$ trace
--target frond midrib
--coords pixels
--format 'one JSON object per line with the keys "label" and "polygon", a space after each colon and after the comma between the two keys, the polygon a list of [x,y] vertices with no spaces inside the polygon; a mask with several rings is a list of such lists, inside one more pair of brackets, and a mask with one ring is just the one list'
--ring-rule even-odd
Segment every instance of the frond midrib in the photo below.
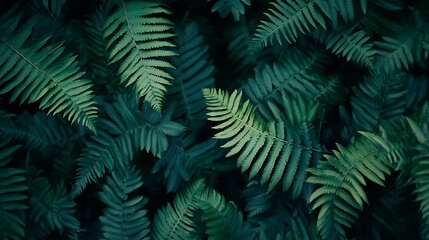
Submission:
{"label": "frond midrib", "polygon": [[[0,40],[5,43],[8,47],[9,48],[35,69],[45,76],[51,81],[55,83],[55,87],[60,89],[62,93],[62,96],[67,96],[68,101],[71,101],[74,109],[78,109],[81,110],[80,106],[76,103],[73,97],[69,95],[69,93],[63,88],[62,84],[49,74],[44,71],[34,64],[19,51],[11,45],[4,39],[0,36]],[[83,119],[80,121],[85,122],[85,120],[89,120],[89,116],[87,115],[86,111],[79,111],[84,114],[87,119]],[[91,125],[93,124],[89,123],[87,123]]]}

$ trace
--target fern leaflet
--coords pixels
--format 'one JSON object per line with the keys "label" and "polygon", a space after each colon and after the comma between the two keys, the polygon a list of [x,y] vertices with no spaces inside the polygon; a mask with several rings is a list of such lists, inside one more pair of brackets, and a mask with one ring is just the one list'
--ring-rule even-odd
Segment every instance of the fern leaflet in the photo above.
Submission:
{"label": "fern leaflet", "polygon": [[121,83],[126,83],[126,86],[133,85],[140,96],[156,110],[160,111],[162,107],[165,93],[172,77],[165,69],[173,68],[173,66],[161,58],[165,57],[174,56],[176,53],[172,51],[173,44],[168,41],[174,34],[167,32],[174,27],[171,22],[161,15],[171,13],[158,3],[142,1],[134,1],[126,2],[122,0],[118,9],[106,19],[104,35],[108,40],[108,47],[110,51],[110,59],[111,63],[121,62],[117,73],[120,75]]}

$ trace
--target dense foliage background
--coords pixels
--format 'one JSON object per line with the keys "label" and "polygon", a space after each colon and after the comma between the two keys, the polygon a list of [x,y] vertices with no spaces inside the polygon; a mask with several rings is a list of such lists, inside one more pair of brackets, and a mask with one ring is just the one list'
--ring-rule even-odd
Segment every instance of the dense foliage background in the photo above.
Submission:
{"label": "dense foliage background", "polygon": [[429,41],[429,3],[425,0],[174,0],[156,1],[0,0],[0,239],[429,239],[429,105],[427,101]]}

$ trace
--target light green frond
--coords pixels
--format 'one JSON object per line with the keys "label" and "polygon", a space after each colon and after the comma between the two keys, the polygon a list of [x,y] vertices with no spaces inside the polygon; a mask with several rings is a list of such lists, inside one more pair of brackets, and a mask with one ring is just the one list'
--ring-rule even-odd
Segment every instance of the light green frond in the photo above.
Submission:
{"label": "light green frond", "polygon": [[380,148],[367,139],[362,137],[357,140],[352,140],[352,143],[346,148],[338,144],[338,151],[334,151],[335,156],[326,155],[325,160],[320,162],[318,168],[312,168],[308,170],[312,175],[306,180],[310,183],[322,185],[311,194],[310,201],[313,205],[313,211],[318,210],[317,225],[318,230],[323,239],[345,239],[345,231],[343,227],[350,228],[358,217],[358,213],[363,209],[364,203],[368,203],[367,197],[363,188],[368,180],[380,185],[383,185],[385,174],[390,174],[389,165],[382,156],[384,150]]}
{"label": "light green frond", "polygon": [[186,188],[175,196],[174,205],[168,204],[157,212],[154,218],[151,231],[151,235],[154,240],[163,240],[168,239],[177,240],[196,239],[200,239],[200,236],[198,236],[196,226],[193,221],[194,212],[198,207],[198,197],[202,194],[206,187],[206,186],[203,180],[197,180],[192,183]]}
{"label": "light green frond", "polygon": [[297,38],[301,35],[310,33],[321,26],[326,29],[325,19],[317,5],[318,0],[312,0],[308,1],[304,0],[278,0],[271,2],[272,6],[265,14],[269,20],[261,21],[255,32],[254,36],[250,44],[249,49],[252,52],[256,52],[269,45],[273,45],[273,41],[277,41],[281,46],[284,39],[290,43],[296,42]]}
{"label": "light green frond", "polygon": [[[259,119],[253,110],[253,106],[248,101],[241,103],[242,92],[234,91],[231,95],[220,90],[210,89],[204,89],[203,94],[206,99],[209,120],[220,123],[212,128],[221,130],[213,137],[221,139],[227,139],[227,141],[222,147],[227,148],[231,148],[226,156],[232,156],[238,154],[237,165],[243,173],[250,169],[250,179],[258,175],[262,184],[268,184],[268,190],[271,191],[282,180],[283,192],[291,189],[292,197],[296,198],[300,194],[305,180],[306,170],[311,159],[317,157],[321,150],[316,138],[309,133],[309,129],[305,127],[302,132],[293,130],[295,129],[286,122],[281,121],[277,122],[273,121],[266,123]],[[305,123],[301,126],[307,126]]]}
{"label": "light green frond", "polygon": [[248,222],[244,222],[242,213],[238,211],[237,206],[232,202],[227,202],[224,197],[213,189],[208,188],[198,196],[198,205],[202,212],[202,219],[206,227],[205,232],[208,236],[208,240],[238,239],[252,239],[253,235]]}
{"label": "light green frond", "polygon": [[17,168],[13,168],[8,166],[13,157],[14,153],[22,146],[18,145],[14,145],[10,146],[7,140],[1,138],[0,143],[0,221],[0,239],[25,239],[25,220],[21,211],[27,209],[27,204],[22,201],[28,198],[25,192],[28,188],[24,183],[26,179],[24,176],[25,170]]}
{"label": "light green frond", "polygon": [[171,12],[156,2],[134,1],[126,2],[121,0],[118,9],[108,17],[105,24],[104,37],[109,40],[107,45],[110,52],[110,59],[111,63],[121,62],[118,71],[121,81],[127,86],[132,85],[136,90],[138,94],[156,110],[160,111],[162,107],[166,91],[166,86],[170,84],[172,77],[166,70],[173,67],[170,63],[165,61],[163,58],[176,55],[172,48],[174,46],[169,40],[174,35],[168,31],[173,28],[173,24],[163,16]]}
{"label": "light green frond", "polygon": [[93,100],[92,85],[90,81],[80,78],[85,74],[80,71],[75,57],[64,53],[64,46],[60,44],[49,45],[45,43],[50,39],[46,36],[36,40],[31,38],[33,28],[36,24],[37,18],[32,18],[21,25],[17,26],[18,17],[10,17],[10,15],[19,16],[19,13],[16,13],[12,10],[0,18],[0,29],[2,33],[0,40],[0,85],[1,87],[0,94],[10,93],[10,101],[19,100],[21,104],[25,102],[39,102],[39,109],[48,109],[48,113],[54,115],[60,112],[68,121],[84,125],[95,132],[95,120],[97,117],[97,109]]}
{"label": "light green frond", "polygon": [[[251,3],[250,0],[214,0],[216,1],[213,5],[211,11],[211,12],[215,12],[218,11],[221,17],[224,18],[230,14],[232,14],[233,17],[235,21],[239,21],[240,19],[240,15],[245,13],[245,7],[244,5],[250,6]],[[209,2],[213,0],[208,0]]]}
{"label": "light green frond", "polygon": [[341,28],[337,29],[333,28],[328,30],[320,29],[316,30],[313,34],[313,38],[320,43],[326,46],[326,50],[331,50],[335,55],[343,57],[348,61],[352,61],[358,65],[363,66],[369,68],[373,67],[374,60],[374,56],[377,52],[373,48],[373,44],[369,41],[370,37],[366,31],[364,30],[355,31],[355,27],[351,27],[347,28]]}
{"label": "light green frond", "polygon": [[183,126],[175,122],[170,121],[172,109],[169,109],[162,114],[148,107],[142,111],[137,108],[137,104],[120,97],[113,105],[106,105],[106,112],[110,119],[101,119],[100,132],[96,135],[92,136],[91,140],[84,149],[78,160],[79,166],[74,187],[73,194],[75,196],[81,193],[88,183],[95,181],[103,176],[106,170],[111,171],[116,163],[130,161],[137,151],[145,150],[158,157],[167,149],[168,145],[167,136],[177,136],[184,130]]}
{"label": "light green frond", "polygon": [[115,168],[111,175],[107,179],[102,191],[99,195],[100,200],[108,206],[103,210],[104,214],[100,218],[104,238],[110,240],[131,239],[145,240],[149,240],[149,225],[150,223],[147,217],[145,216],[147,211],[143,209],[148,200],[141,195],[131,196],[130,194],[136,191],[143,183],[139,171],[136,171],[133,167],[128,164],[124,164],[124,166],[115,166]]}
{"label": "light green frond", "polygon": [[179,56],[171,58],[171,61],[176,68],[168,72],[175,78],[172,86],[168,87],[168,94],[167,101],[173,103],[177,103],[175,110],[175,116],[179,119],[183,119],[187,126],[191,128],[198,128],[205,124],[205,108],[204,99],[201,92],[202,88],[214,87],[214,74],[215,68],[208,53],[208,47],[204,42],[204,38],[199,32],[197,22],[193,21],[176,28],[176,35],[178,48],[177,52]]}

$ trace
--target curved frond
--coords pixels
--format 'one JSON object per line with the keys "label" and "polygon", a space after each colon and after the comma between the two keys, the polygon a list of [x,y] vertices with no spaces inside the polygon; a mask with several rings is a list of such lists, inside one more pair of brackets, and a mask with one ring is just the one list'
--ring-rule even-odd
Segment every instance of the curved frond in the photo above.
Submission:
{"label": "curved frond", "polygon": [[197,180],[192,183],[186,188],[175,196],[174,205],[168,204],[157,212],[154,218],[151,231],[151,235],[154,240],[161,240],[170,239],[174,240],[199,239],[197,233],[196,225],[193,223],[194,212],[198,207],[198,198],[203,192],[206,187],[203,180]]}
{"label": "curved frond", "polygon": [[156,2],[136,1],[125,2],[121,0],[119,8],[114,13],[110,15],[106,21],[104,35],[108,40],[108,46],[110,53],[109,59],[112,63],[121,62],[117,73],[120,75],[121,83],[126,83],[126,86],[133,85],[139,95],[156,110],[160,111],[162,107],[166,90],[166,86],[170,84],[172,77],[166,70],[174,67],[162,58],[177,55],[171,48],[175,46],[168,40],[174,35],[168,31],[173,28],[173,24],[163,16],[170,13],[166,8]]}
{"label": "curved frond", "polygon": [[338,144],[338,151],[334,151],[334,156],[326,155],[324,160],[319,163],[317,168],[310,168],[309,172],[313,175],[308,178],[307,182],[322,185],[311,194],[310,201],[313,205],[313,211],[318,210],[317,225],[318,230],[323,239],[341,239],[345,238],[345,231],[343,227],[350,228],[358,217],[359,213],[363,209],[364,203],[368,203],[367,197],[364,188],[367,180],[383,186],[385,175],[390,173],[389,164],[381,157],[383,150],[364,137],[362,137],[357,140],[353,140],[351,144],[346,148]]}
{"label": "curved frond", "polygon": [[268,183],[268,188],[270,192],[281,180],[283,192],[291,189],[293,197],[297,197],[301,192],[305,179],[306,173],[306,169],[311,159],[321,151],[316,139],[310,135],[307,128],[303,129],[303,132],[295,131],[293,127],[286,122],[274,122],[264,123],[254,112],[249,100],[241,104],[242,93],[235,91],[230,95],[220,90],[210,89],[204,89],[203,93],[206,100],[208,112],[208,120],[221,123],[212,128],[221,130],[215,134],[215,138],[224,139],[229,140],[222,147],[227,148],[231,148],[226,156],[232,156],[238,154],[237,166],[241,167],[241,171],[244,172],[250,169],[250,178],[254,178],[258,174],[262,185]]}
{"label": "curved frond", "polygon": [[175,79],[172,86],[168,87],[168,102],[177,103],[175,110],[175,116],[184,120],[187,126],[193,128],[197,128],[204,124],[205,118],[205,108],[204,99],[201,92],[202,88],[214,87],[214,74],[215,68],[208,54],[208,47],[204,42],[204,38],[199,32],[197,23],[193,21],[184,26],[176,28],[176,35],[178,48],[177,52],[179,56],[170,59],[176,69],[169,71]]}
{"label": "curved frond", "polygon": [[[245,7],[244,5],[250,6],[251,3],[250,0],[214,0],[216,1],[213,5],[211,11],[211,12],[215,12],[218,11],[221,17],[224,18],[230,14],[232,14],[233,17],[235,21],[239,21],[240,19],[240,14],[244,14],[245,12]],[[213,0],[209,0],[207,1],[211,1]]]}
{"label": "curved frond", "polygon": [[381,122],[381,121],[396,118],[402,115],[405,111],[405,100],[407,96],[413,97],[407,93],[407,81],[410,81],[407,75],[399,73],[386,74],[377,70],[371,72],[357,88],[353,89],[356,96],[352,97],[351,104],[353,108],[352,116],[357,129],[371,132],[377,130]]}
{"label": "curved frond", "polygon": [[81,193],[89,182],[95,181],[103,176],[106,170],[111,171],[116,163],[130,161],[136,152],[144,149],[149,152],[158,157],[167,149],[168,145],[167,136],[177,136],[184,130],[183,126],[175,122],[170,121],[172,109],[168,110],[162,114],[146,107],[143,111],[137,110],[137,104],[126,100],[121,97],[112,105],[106,106],[106,112],[110,119],[101,119],[100,132],[92,137],[78,160],[79,169],[77,170],[77,174],[73,192],[75,196]]}
{"label": "curved frond", "polygon": [[326,46],[326,49],[331,50],[335,55],[343,57],[348,61],[352,61],[357,64],[364,67],[371,68],[374,61],[374,56],[376,52],[373,48],[373,44],[369,41],[370,37],[365,30],[354,31],[353,27],[348,28],[343,28],[335,29],[333,28],[328,30],[320,29],[316,30],[313,34],[313,38],[320,43]]}
{"label": "curved frond", "polygon": [[53,115],[60,113],[72,123],[76,122],[85,126],[95,132],[95,120],[97,117],[97,110],[91,89],[92,85],[89,81],[81,78],[84,73],[79,70],[78,64],[74,57],[69,54],[64,54],[64,46],[61,44],[47,45],[48,37],[44,37],[37,40],[31,38],[32,30],[38,20],[34,17],[18,26],[19,14],[12,11],[4,15],[0,19],[0,30],[2,33],[0,37],[0,52],[2,53],[0,57],[0,94],[11,93],[10,102],[19,99],[21,104],[25,102],[33,103],[40,100],[39,109],[48,109],[48,113]]}
{"label": "curved frond", "polygon": [[139,188],[143,183],[139,172],[127,164],[123,166],[116,166],[111,175],[107,178],[106,183],[103,187],[103,191],[99,195],[100,200],[108,206],[104,210],[104,214],[100,218],[102,225],[103,235],[105,239],[113,240],[126,239],[146,240],[150,239],[148,235],[149,233],[149,219],[145,216],[147,211],[143,209],[148,200],[141,195],[131,197],[130,194]]}
{"label": "curved frond", "polygon": [[307,34],[320,27],[326,28],[325,19],[317,5],[318,0],[312,0],[308,1],[302,0],[278,0],[271,2],[272,8],[264,14],[268,17],[269,21],[261,21],[250,44],[249,49],[252,53],[258,51],[270,44],[271,46],[275,40],[282,46],[283,39],[290,43],[294,43],[301,34]]}
{"label": "curved frond", "polygon": [[13,155],[21,146],[19,145],[8,146],[8,141],[1,139],[0,142],[0,216],[0,239],[25,239],[25,220],[20,212],[28,208],[26,204],[22,201],[27,199],[25,192],[28,188],[24,183],[27,179],[23,176],[26,170],[16,168],[12,168],[7,166],[12,159]]}
{"label": "curved frond", "polygon": [[253,235],[248,222],[244,222],[242,213],[238,211],[237,206],[232,202],[227,202],[224,197],[213,189],[208,188],[198,196],[198,205],[202,212],[202,219],[206,227],[205,232],[208,236],[208,240],[238,239],[252,239]]}

